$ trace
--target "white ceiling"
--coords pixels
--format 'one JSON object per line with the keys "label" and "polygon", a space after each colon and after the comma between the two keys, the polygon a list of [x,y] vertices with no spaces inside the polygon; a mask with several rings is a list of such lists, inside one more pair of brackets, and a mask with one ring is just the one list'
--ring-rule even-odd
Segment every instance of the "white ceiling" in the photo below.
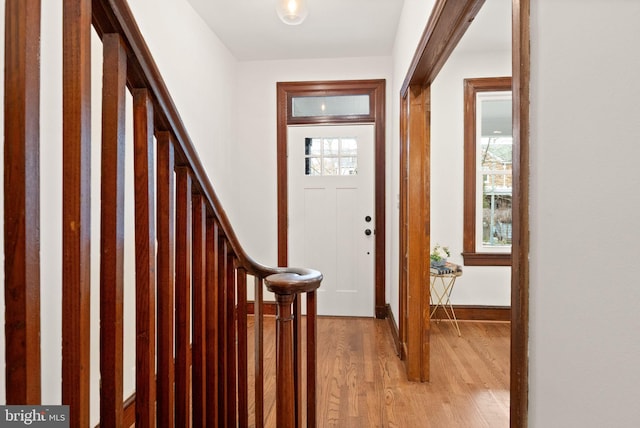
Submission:
{"label": "white ceiling", "polygon": [[[308,0],[309,12],[307,19],[299,26],[289,26],[280,21],[275,10],[275,0],[188,0],[209,26],[237,59],[241,61],[378,56],[391,56],[398,23],[404,0]],[[510,50],[511,34],[511,0],[487,0],[456,49],[487,51]]]}
{"label": "white ceiling", "polygon": [[305,21],[297,26],[289,26],[280,21],[275,10],[275,0],[188,0],[194,8],[239,61],[257,60],[381,56],[391,55],[396,31],[404,0],[308,0],[309,13]]}

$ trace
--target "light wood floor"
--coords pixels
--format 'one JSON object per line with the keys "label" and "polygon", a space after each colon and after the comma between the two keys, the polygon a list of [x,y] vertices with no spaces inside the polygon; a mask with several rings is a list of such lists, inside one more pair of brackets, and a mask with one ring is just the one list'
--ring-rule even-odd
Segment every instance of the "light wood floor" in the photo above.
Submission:
{"label": "light wood floor", "polygon": [[[506,323],[480,322],[460,322],[461,338],[454,329],[449,322],[433,323],[431,341],[431,381],[427,383],[407,382],[403,363],[396,355],[387,321],[361,318],[330,318],[318,319],[318,427],[372,428],[377,427],[418,428],[500,428],[509,426],[509,343],[510,325]],[[275,404],[274,319],[265,322],[265,427],[275,427]]]}

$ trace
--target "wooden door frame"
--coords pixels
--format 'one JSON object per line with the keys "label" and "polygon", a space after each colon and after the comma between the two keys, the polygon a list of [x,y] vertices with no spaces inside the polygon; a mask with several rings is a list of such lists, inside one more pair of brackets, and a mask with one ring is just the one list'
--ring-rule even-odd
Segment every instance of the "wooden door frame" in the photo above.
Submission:
{"label": "wooden door frame", "polygon": [[[406,359],[408,377],[415,380],[429,380],[429,316],[428,287],[424,287],[428,267],[425,256],[430,248],[429,164],[430,150],[430,85],[442,67],[483,4],[485,0],[437,0],[401,89],[400,136],[400,319],[400,344],[401,356]],[[511,294],[510,427],[527,428],[528,401],[529,237],[529,93],[530,71],[530,0],[512,0],[512,80],[513,102],[513,225]],[[413,196],[421,192],[422,196],[416,201]]]}
{"label": "wooden door frame", "polygon": [[[385,176],[386,172],[385,147],[385,99],[386,81],[382,79],[369,80],[290,82],[277,82],[277,187],[278,209],[278,266],[288,266],[288,188],[287,165],[287,126],[296,124],[313,125],[324,124],[373,123],[375,132],[374,164],[375,236],[375,318],[386,318],[387,312],[385,282],[385,243],[386,239],[385,202]],[[370,98],[370,113],[366,115],[342,116],[329,116],[306,118],[294,117],[291,111],[291,101],[293,97],[306,96],[319,96],[352,95],[355,94],[368,94]]]}

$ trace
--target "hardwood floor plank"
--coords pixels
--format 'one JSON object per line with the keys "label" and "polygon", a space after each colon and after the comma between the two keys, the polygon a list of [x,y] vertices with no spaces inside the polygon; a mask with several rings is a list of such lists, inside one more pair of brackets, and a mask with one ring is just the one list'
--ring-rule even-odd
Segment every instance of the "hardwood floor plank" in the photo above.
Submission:
{"label": "hardwood floor plank", "polygon": [[[432,323],[431,381],[427,383],[408,382],[404,365],[394,351],[393,340],[387,321],[363,318],[318,317],[318,355],[317,427],[361,428],[379,427],[400,428],[497,428],[509,426],[509,347],[510,325],[504,322],[459,322],[462,337],[458,337],[455,327],[449,322]],[[265,317],[264,329],[265,365],[265,427],[275,427],[275,370],[274,359],[275,323],[273,317]],[[249,380],[250,409],[253,409],[252,395],[253,379]],[[253,338],[249,337],[249,355],[252,356]],[[250,332],[254,319],[249,315]],[[250,427],[256,422],[249,419]]]}

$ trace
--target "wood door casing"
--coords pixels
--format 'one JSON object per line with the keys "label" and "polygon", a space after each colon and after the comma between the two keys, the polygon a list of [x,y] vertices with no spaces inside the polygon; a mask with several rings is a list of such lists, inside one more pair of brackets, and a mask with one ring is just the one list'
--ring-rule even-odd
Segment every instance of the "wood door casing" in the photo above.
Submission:
{"label": "wood door casing", "polygon": [[[386,165],[385,143],[386,139],[385,98],[386,82],[383,78],[372,80],[324,81],[300,82],[277,82],[277,184],[278,206],[278,266],[286,266],[288,259],[288,233],[287,229],[288,205],[287,156],[287,128],[288,124],[373,123],[375,130],[374,168],[375,214],[375,314],[377,318],[386,318],[387,314],[385,283],[386,262],[385,257],[386,228],[385,187]],[[343,116],[295,118],[290,114],[291,98],[297,96],[338,95],[350,95],[353,94],[370,94],[370,114],[366,116]]]}

